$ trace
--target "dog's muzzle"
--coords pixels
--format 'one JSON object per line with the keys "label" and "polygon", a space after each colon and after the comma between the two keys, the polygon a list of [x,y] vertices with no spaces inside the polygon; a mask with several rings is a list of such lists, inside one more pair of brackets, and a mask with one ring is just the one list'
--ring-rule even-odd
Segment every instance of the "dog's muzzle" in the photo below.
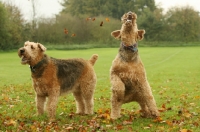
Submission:
{"label": "dog's muzzle", "polygon": [[133,19],[132,14],[134,14],[130,11],[126,14],[128,14],[128,20],[132,20]]}
{"label": "dog's muzzle", "polygon": [[21,59],[21,64],[25,64],[29,61],[28,58],[25,57],[25,49],[23,47],[18,50],[18,55]]}
{"label": "dog's muzzle", "polygon": [[23,47],[19,49],[18,52],[18,56],[20,57],[25,53],[25,49]]}
{"label": "dog's muzzle", "polygon": [[22,54],[26,51],[23,49],[24,48],[20,49],[20,53]]}

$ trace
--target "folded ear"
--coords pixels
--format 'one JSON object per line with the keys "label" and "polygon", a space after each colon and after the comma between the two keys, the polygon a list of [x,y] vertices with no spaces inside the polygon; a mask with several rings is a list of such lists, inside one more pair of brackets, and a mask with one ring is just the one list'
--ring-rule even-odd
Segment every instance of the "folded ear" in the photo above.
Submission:
{"label": "folded ear", "polygon": [[45,52],[46,50],[46,46],[45,48],[42,44],[38,43],[38,47],[42,50],[41,51]]}
{"label": "folded ear", "polygon": [[116,39],[120,39],[121,38],[120,31],[121,30],[116,30],[112,32],[111,31],[111,36],[112,36]]}
{"label": "folded ear", "polygon": [[138,40],[142,40],[144,38],[145,30],[138,30],[138,34],[137,38]]}

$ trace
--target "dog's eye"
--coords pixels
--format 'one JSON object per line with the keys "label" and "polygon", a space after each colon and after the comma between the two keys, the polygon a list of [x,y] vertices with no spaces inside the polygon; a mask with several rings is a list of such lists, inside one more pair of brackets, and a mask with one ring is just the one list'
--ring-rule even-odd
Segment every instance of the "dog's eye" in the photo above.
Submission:
{"label": "dog's eye", "polygon": [[31,45],[31,49],[35,49],[33,45]]}

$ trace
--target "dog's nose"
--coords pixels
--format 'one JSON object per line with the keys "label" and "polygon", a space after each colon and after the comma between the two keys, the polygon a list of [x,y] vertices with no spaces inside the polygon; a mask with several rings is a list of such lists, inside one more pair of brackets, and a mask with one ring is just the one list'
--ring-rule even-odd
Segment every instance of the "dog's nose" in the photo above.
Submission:
{"label": "dog's nose", "polygon": [[129,10],[128,14],[132,14],[131,10],[130,12]]}
{"label": "dog's nose", "polygon": [[25,52],[25,50],[24,49],[20,49],[20,52],[21,54]]}
{"label": "dog's nose", "polygon": [[129,10],[128,15],[132,15],[132,12],[130,11]]}

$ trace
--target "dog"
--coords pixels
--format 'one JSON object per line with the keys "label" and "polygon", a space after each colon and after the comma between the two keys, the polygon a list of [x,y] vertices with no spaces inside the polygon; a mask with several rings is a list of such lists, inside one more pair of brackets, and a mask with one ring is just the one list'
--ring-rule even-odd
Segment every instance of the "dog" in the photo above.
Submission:
{"label": "dog", "polygon": [[46,49],[42,44],[26,41],[23,47],[18,49],[18,55],[21,59],[21,64],[26,64],[30,65],[30,68],[33,85],[36,95],[36,103],[38,115],[44,114],[44,108],[46,100],[47,100],[46,110],[50,120],[54,120],[56,113],[56,107],[58,102],[58,98],[61,94],[72,92],[75,98],[77,108],[76,113],[81,114],[93,114],[93,108],[94,104],[93,99],[93,95],[95,90],[96,82],[96,75],[93,66],[98,58],[98,55],[94,54],[89,60],[85,60],[80,58],[70,59],[57,59],[50,57],[45,54]]}
{"label": "dog", "polygon": [[111,117],[112,119],[116,119],[122,117],[120,116],[121,108],[122,104],[127,103],[134,101],[138,102],[141,108],[142,116],[145,117],[158,117],[159,113],[157,109],[156,103],[152,94],[151,88],[147,80],[145,69],[141,60],[139,56],[138,49],[138,41],[143,39],[144,38],[145,30],[138,30],[136,21],[137,17],[137,15],[136,14],[132,12],[128,12],[123,15],[121,19],[122,23],[122,26],[120,30],[116,30],[111,33],[111,37],[112,36],[117,39],[121,40],[119,51],[115,59],[113,60],[112,65],[110,71],[110,78],[112,87],[111,88],[112,92],[111,99]]}

